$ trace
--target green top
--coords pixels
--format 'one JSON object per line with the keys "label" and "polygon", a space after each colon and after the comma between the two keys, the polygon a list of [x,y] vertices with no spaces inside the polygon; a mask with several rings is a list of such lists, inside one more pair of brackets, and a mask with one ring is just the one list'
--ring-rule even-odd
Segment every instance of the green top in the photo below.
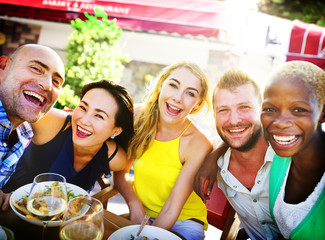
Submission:
{"label": "green top", "polygon": [[[325,240],[325,190],[323,189],[319,197],[310,211],[307,215],[296,228],[292,231],[290,235],[290,239],[294,240],[298,239],[302,239]],[[288,168],[291,160],[291,158],[285,158],[275,155],[273,161],[271,168],[270,175],[270,193],[269,200],[270,212],[273,219],[276,223],[273,213],[274,205],[285,177]]]}

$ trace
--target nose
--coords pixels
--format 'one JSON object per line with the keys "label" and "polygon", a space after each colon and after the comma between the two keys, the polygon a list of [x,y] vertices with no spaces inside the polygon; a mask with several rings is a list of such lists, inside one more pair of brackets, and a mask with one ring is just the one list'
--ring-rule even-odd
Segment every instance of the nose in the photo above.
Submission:
{"label": "nose", "polygon": [[80,122],[85,125],[88,125],[90,122],[90,114],[85,113],[80,119]]}
{"label": "nose", "polygon": [[52,87],[52,77],[50,76],[46,76],[40,80],[39,83],[40,88],[46,91],[51,91]]}
{"label": "nose", "polygon": [[181,91],[178,91],[174,94],[173,99],[175,102],[181,102],[182,100],[183,95]]}
{"label": "nose", "polygon": [[286,128],[292,126],[292,123],[290,119],[290,115],[289,117],[288,114],[284,113],[282,113],[277,116],[277,117],[273,122],[274,125],[278,128]]}
{"label": "nose", "polygon": [[229,121],[232,125],[236,125],[241,121],[240,114],[236,111],[231,111],[230,113],[230,117]]}

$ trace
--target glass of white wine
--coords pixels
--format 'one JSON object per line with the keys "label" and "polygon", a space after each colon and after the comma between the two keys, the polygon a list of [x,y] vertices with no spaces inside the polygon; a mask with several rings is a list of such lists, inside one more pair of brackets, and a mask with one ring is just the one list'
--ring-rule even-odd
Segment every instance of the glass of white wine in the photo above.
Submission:
{"label": "glass of white wine", "polygon": [[37,216],[40,220],[47,221],[56,220],[62,215],[65,210],[67,206],[67,196],[66,179],[62,175],[54,173],[43,173],[38,175],[34,178],[30,193],[28,198],[27,205],[27,209],[33,214]]}
{"label": "glass of white wine", "polygon": [[68,206],[61,223],[60,232],[60,238],[63,240],[101,240],[103,236],[104,229],[103,218],[103,207],[102,203],[98,200],[89,196],[84,196],[71,199],[68,203]]}
{"label": "glass of white wine", "polygon": [[62,175],[54,173],[43,173],[38,175],[34,178],[33,182],[27,202],[27,209],[40,220],[43,221],[42,239],[45,239],[45,231],[47,227],[49,221],[58,220],[62,215],[66,209],[67,205],[67,194],[66,179]]}

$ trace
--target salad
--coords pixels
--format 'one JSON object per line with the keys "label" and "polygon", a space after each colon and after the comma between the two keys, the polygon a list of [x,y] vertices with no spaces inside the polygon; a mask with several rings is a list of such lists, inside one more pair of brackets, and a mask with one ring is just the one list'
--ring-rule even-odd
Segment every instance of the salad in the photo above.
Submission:
{"label": "salad", "polygon": [[[27,208],[27,203],[29,195],[29,194],[27,191],[26,194],[22,195],[21,199],[17,200],[13,198],[11,198],[11,201],[13,205],[20,213],[24,214],[26,218],[36,220],[43,221],[47,221],[60,220],[63,215],[63,213],[60,213],[54,216],[49,217],[47,216],[38,216],[30,212]],[[74,194],[73,190],[68,187],[67,188],[67,201],[68,201],[73,198],[81,196],[83,196],[83,194],[77,194],[79,195]],[[55,181],[51,186],[51,187],[55,187],[57,184]],[[60,188],[57,188],[57,191],[60,191]]]}
{"label": "salad", "polygon": [[[140,240],[150,240],[148,237],[142,236],[141,235]],[[136,239],[131,233],[130,240],[135,240]],[[155,239],[151,239],[154,240],[160,240],[157,238],[153,238]]]}

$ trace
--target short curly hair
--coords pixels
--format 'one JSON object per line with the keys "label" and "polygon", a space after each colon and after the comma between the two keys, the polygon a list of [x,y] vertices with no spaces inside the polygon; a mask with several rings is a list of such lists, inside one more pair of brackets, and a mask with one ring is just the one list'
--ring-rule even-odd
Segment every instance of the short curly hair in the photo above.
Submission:
{"label": "short curly hair", "polygon": [[311,91],[312,95],[318,100],[319,106],[325,105],[325,71],[320,68],[314,64],[304,61],[291,61],[283,64],[271,72],[266,79],[266,85],[270,81],[276,79],[298,79],[304,82],[307,88]]}

